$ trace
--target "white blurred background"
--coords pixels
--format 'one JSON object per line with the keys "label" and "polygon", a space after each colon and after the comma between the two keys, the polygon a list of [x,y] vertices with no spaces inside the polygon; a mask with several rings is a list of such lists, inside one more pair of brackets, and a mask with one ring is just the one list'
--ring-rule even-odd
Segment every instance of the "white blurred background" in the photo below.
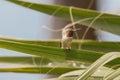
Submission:
{"label": "white blurred background", "polygon": [[[120,15],[120,0],[97,0],[97,10],[101,11],[102,12],[114,14]],[[98,39],[101,41],[120,41],[120,36],[115,35],[107,32],[102,31],[98,31]]]}

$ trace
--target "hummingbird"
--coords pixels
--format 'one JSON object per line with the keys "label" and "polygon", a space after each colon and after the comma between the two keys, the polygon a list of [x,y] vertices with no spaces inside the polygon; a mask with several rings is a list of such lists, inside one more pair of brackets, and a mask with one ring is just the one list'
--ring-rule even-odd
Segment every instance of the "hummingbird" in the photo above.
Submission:
{"label": "hummingbird", "polygon": [[62,49],[71,49],[71,44],[73,37],[74,32],[73,31],[72,27],[66,27],[62,29],[62,33],[61,46]]}
{"label": "hummingbird", "polygon": [[71,45],[74,34],[75,30],[76,31],[80,29],[74,29],[74,26],[70,26],[69,25],[65,26],[62,30],[62,33],[61,46],[62,49],[69,50],[71,49]]}

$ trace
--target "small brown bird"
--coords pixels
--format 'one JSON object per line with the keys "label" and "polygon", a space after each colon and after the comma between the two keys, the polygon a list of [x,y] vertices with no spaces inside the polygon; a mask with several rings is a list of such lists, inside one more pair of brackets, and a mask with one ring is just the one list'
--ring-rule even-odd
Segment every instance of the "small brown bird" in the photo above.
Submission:
{"label": "small brown bird", "polygon": [[69,49],[70,50],[71,49],[71,45],[74,34],[75,31],[80,30],[80,28],[75,29],[76,26],[72,26],[74,25],[70,23],[71,24],[66,25],[62,30],[62,38],[60,44],[61,42],[61,48],[64,49]]}
{"label": "small brown bird", "polygon": [[61,48],[66,49],[71,49],[71,43],[73,38],[74,30],[73,32],[73,27],[64,27],[62,31],[62,35],[61,44]]}

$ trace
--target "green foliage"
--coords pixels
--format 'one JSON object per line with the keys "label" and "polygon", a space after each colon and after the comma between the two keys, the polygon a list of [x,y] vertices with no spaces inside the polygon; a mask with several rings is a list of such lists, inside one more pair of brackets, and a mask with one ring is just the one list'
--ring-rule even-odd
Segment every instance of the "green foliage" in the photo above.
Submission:
{"label": "green foliage", "polygon": [[[115,34],[120,35],[120,16],[116,15],[109,14],[105,13],[103,13],[96,11],[84,9],[72,7],[72,12],[74,20],[75,21],[79,21],[79,20],[81,21],[77,23],[79,23],[83,25],[84,25],[96,28],[97,29],[101,29]],[[41,12],[51,15],[55,16],[68,20],[70,20],[70,7],[63,6],[53,5],[46,4],[34,3],[25,1],[15,0],[7,0],[9,1],[16,4],[26,7],[30,9],[31,9]]]}
{"label": "green foliage", "polygon": [[[72,60],[81,61],[85,61],[89,63],[90,63],[96,60],[104,54],[100,52],[99,52],[84,50],[76,50],[66,51],[63,49],[52,47],[45,46],[39,45],[28,44],[24,43],[9,41],[4,40],[0,40],[0,48],[4,48],[7,49],[21,52],[33,55],[40,56],[47,58],[50,58],[64,60]],[[92,57],[89,57],[90,56]]]}
{"label": "green foliage", "polygon": [[[120,42],[105,42],[91,41],[87,40],[81,41],[77,41],[73,40],[72,45],[72,49],[78,49],[79,44],[80,45],[82,45],[81,48],[81,49],[86,50],[88,50],[100,52],[106,52],[104,53],[109,52],[115,52],[115,51],[119,52],[120,50],[120,45],[119,47],[120,43]],[[4,40],[9,41],[17,42],[30,44],[39,45],[45,46],[54,47],[60,48],[60,40],[56,40],[46,41],[32,40],[25,40],[21,39],[23,40],[19,39],[11,38],[0,37],[0,40]]]}
{"label": "green foliage", "polygon": [[[57,60],[51,59],[46,59],[41,57],[31,56],[18,56],[20,57],[16,56],[11,57],[11,56],[9,57],[0,57],[0,63],[5,63],[14,64],[18,65],[18,66],[18,67],[8,68],[2,68],[1,67],[0,72],[15,72],[30,73],[42,73],[47,74],[45,73],[50,74],[54,74],[56,75],[65,73],[71,71],[81,69],[81,70],[85,68],[81,68],[78,66],[74,67],[73,65],[72,67],[72,62],[68,61]],[[20,68],[19,65],[21,65]]]}
{"label": "green foliage", "polygon": [[[79,80],[84,80],[88,79],[91,75],[101,67],[107,63],[115,59],[120,57],[120,52],[110,52],[112,53],[108,53],[103,56],[93,63],[89,68],[85,70],[86,71],[81,74],[83,75],[81,75],[76,79]],[[111,78],[110,77],[110,79],[111,79]],[[112,79],[113,79],[113,78],[112,77]]]}
{"label": "green foliage", "polygon": [[70,67],[72,68],[62,67],[48,67],[42,66],[44,67],[39,66],[41,67],[26,67],[12,68],[0,68],[0,72],[11,72],[24,73],[32,73],[36,74],[34,73],[45,74],[58,75],[60,75],[67,72],[80,69],[82,68],[74,68]]}
{"label": "green foliage", "polygon": [[[104,66],[111,67],[120,65],[120,58],[117,58],[116,55],[113,54],[104,58],[106,52],[114,52],[120,51],[120,45],[119,47],[120,42],[107,42],[87,41],[79,41],[82,43],[76,42],[78,41],[73,41],[72,48],[73,49],[69,51],[69,50],[60,49],[59,46],[59,42],[58,40],[54,41],[39,41],[23,40],[13,39],[0,37],[0,48],[2,48],[15,51],[24,53],[32,55],[34,55],[34,58],[33,56],[27,57],[16,57],[18,56],[12,57],[0,57],[0,62],[2,63],[23,64],[28,64],[28,65],[24,67],[12,68],[7,68],[0,69],[0,72],[18,72],[33,73],[56,74],[56,75],[65,73],[70,71],[77,70],[79,69],[80,71],[81,72],[83,68],[81,68],[77,66],[71,66],[69,65],[73,62],[76,63],[76,61],[93,64],[87,69],[85,69],[84,68],[85,72],[82,72],[80,77],[83,75],[83,78],[78,78],[79,74],[77,76],[64,77],[60,78],[48,79],[49,80],[75,80],[73,79],[82,80],[87,79],[90,80],[91,76],[94,72],[98,70],[98,68],[102,66],[107,62],[110,62]],[[114,34],[120,35],[120,16],[104,13],[99,12],[90,10],[72,7],[53,5],[44,4],[36,3],[29,2],[20,0],[6,0],[8,1],[25,7],[54,16],[59,17],[64,19],[69,20],[71,19],[70,12],[70,8],[72,11],[73,17],[75,22],[73,23],[77,23],[88,26],[88,27],[92,27],[96,29],[101,29],[110,32]],[[107,79],[115,79],[115,77],[119,76],[119,69],[115,70],[114,71],[114,72],[109,75],[106,76]],[[80,50],[77,49],[78,45],[79,44],[83,45],[82,46],[82,49]],[[114,59],[116,60],[111,61],[113,56],[115,56]],[[56,64],[51,66],[50,67],[49,63]],[[99,76],[95,76],[94,80],[97,80],[97,77]],[[62,62],[64,62],[63,66],[61,66]],[[100,60],[97,59],[101,58],[100,59]],[[97,61],[97,62],[94,61],[98,60]],[[56,62],[57,64],[54,63]]]}

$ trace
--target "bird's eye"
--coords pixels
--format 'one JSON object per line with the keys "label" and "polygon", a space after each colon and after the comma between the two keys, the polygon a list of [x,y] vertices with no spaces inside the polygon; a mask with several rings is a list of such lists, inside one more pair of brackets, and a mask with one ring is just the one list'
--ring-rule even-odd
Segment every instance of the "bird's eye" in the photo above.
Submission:
{"label": "bird's eye", "polygon": [[70,31],[67,32],[67,37],[73,37],[73,31],[72,30]]}

